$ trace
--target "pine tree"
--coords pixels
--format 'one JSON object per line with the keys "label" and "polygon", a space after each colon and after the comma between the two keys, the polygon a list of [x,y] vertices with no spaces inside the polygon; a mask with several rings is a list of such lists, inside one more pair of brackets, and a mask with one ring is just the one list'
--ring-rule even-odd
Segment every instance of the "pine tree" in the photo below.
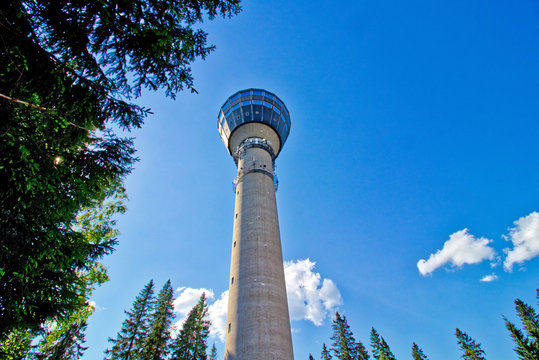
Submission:
{"label": "pine tree", "polygon": [[332,324],[333,334],[331,338],[333,341],[331,349],[335,357],[341,360],[355,360],[359,358],[359,352],[358,345],[355,340],[348,324],[345,316],[340,317],[340,313],[336,312],[336,317]]}
{"label": "pine tree", "polygon": [[172,359],[183,360],[206,360],[207,340],[209,333],[210,322],[207,318],[208,308],[206,301],[205,293],[203,293],[198,302],[190,311],[176,340],[173,347],[174,351]]}
{"label": "pine tree", "polygon": [[112,349],[107,349],[105,352],[107,356],[106,359],[121,359],[126,360],[135,359],[142,349],[144,338],[149,329],[149,317],[154,305],[154,284],[152,279],[141,291],[134,301],[131,311],[125,311],[127,317],[124,321],[116,339],[109,338],[109,342],[113,344]]}
{"label": "pine tree", "polygon": [[362,344],[359,340],[357,344],[358,354],[358,359],[361,360],[369,360],[370,358],[370,357],[367,350],[363,344]]}
{"label": "pine tree", "polygon": [[86,319],[82,322],[73,322],[68,325],[67,329],[61,332],[59,338],[48,346],[41,348],[37,357],[41,359],[53,360],[57,359],[74,360],[81,358],[84,352],[87,348],[82,345],[85,343],[85,332],[87,325]]}
{"label": "pine tree", "polygon": [[371,342],[371,346],[373,357],[376,360],[380,359],[380,351],[381,345],[380,336],[377,331],[373,328],[371,328],[370,338]]}
{"label": "pine tree", "polygon": [[485,352],[481,348],[480,344],[478,344],[468,335],[457,328],[456,333],[457,341],[461,348],[464,352],[462,358],[466,360],[485,360]]}
{"label": "pine tree", "polygon": [[315,360],[313,356],[311,355],[313,354],[309,354],[309,360]]}
{"label": "pine tree", "polygon": [[155,310],[150,317],[150,327],[148,335],[145,340],[141,351],[140,358],[146,360],[159,360],[165,358],[169,352],[170,341],[169,328],[174,317],[173,310],[173,291],[170,280],[168,280],[159,293],[156,300]]}
{"label": "pine tree", "polygon": [[87,304],[87,306],[63,318],[59,318],[43,325],[43,331],[41,339],[36,346],[32,346],[37,350],[29,352],[26,358],[45,359],[49,360],[62,359],[70,360],[81,358],[87,347],[84,346],[85,340],[85,332],[87,325],[87,320],[94,310],[93,306]]}
{"label": "pine tree", "polygon": [[332,358],[332,357],[325,344],[324,342],[323,345],[321,355],[321,360],[331,360]]}
{"label": "pine tree", "polygon": [[394,355],[391,351],[388,345],[383,337],[379,338],[381,339],[380,344],[381,342],[380,355],[380,359],[383,360],[396,360],[395,356]]}
{"label": "pine tree", "polygon": [[217,360],[217,350],[215,344],[216,343],[213,343],[210,354],[209,359],[210,360]]}
{"label": "pine tree", "polygon": [[[534,360],[539,359],[539,316],[533,307],[525,303],[519,299],[515,299],[515,304],[517,313],[524,327],[524,331],[516,327],[516,325],[507,320],[504,316],[505,324],[516,344],[515,352],[516,352],[521,360]],[[539,305],[539,289],[536,289],[536,295]]]}
{"label": "pine tree", "polygon": [[395,357],[384,338],[380,336],[378,332],[373,328],[371,328],[371,336],[370,334],[372,352],[373,354],[373,358],[377,360],[395,360]]}
{"label": "pine tree", "polygon": [[423,353],[422,349],[414,342],[412,348],[412,352],[413,360],[428,360],[427,356]]}

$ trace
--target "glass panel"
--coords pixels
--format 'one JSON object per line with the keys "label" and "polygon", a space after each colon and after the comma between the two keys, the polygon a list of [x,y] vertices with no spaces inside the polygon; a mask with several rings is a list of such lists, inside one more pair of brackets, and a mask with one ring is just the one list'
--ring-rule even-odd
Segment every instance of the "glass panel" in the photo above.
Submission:
{"label": "glass panel", "polygon": [[226,120],[223,124],[223,134],[226,136],[229,131],[228,127],[228,123]]}
{"label": "glass panel", "polygon": [[274,107],[274,111],[278,113],[276,114],[279,114],[280,116],[281,113],[278,108]]}
{"label": "glass panel", "polygon": [[253,95],[257,95],[262,96],[262,92],[260,91],[253,91],[252,93]]}
{"label": "glass panel", "polygon": [[266,93],[265,93],[264,97],[265,95],[265,97],[271,99],[269,100],[273,100],[274,96],[273,98],[273,95]]}
{"label": "glass panel", "polygon": [[237,104],[231,109],[233,110],[237,110],[240,106],[239,102],[238,104]]}
{"label": "glass panel", "polygon": [[[240,110],[234,110],[233,113],[233,118],[235,122],[236,125],[232,127],[234,128],[238,125],[242,123],[242,119],[241,112]],[[238,106],[239,108],[239,103]]]}
{"label": "glass panel", "polygon": [[249,97],[250,96],[250,92],[248,91],[240,94],[242,95],[240,96],[245,97]]}
{"label": "glass panel", "polygon": [[231,114],[232,110],[229,110],[226,114],[226,116],[224,117],[228,118]]}
{"label": "glass panel", "polygon": [[262,105],[262,101],[258,100],[254,100],[252,101],[254,105]]}
{"label": "glass panel", "polygon": [[260,121],[262,118],[262,106],[260,105],[253,105],[253,120]]}
{"label": "glass panel", "polygon": [[249,100],[248,101],[244,101],[240,104],[243,106],[247,106],[250,105],[250,101]]}
{"label": "glass panel", "polygon": [[223,109],[225,109],[230,106],[230,101],[228,101],[223,105]]}
{"label": "glass panel", "polygon": [[271,104],[264,101],[263,104],[264,106],[270,108],[271,110],[272,106]]}
{"label": "glass panel", "polygon": [[251,121],[252,117],[252,115],[250,103],[249,101],[243,103],[242,104],[246,103],[248,104],[246,106],[242,106],[243,117],[244,122],[246,122]]}
{"label": "glass panel", "polygon": [[[271,125],[271,121],[273,112],[270,106],[270,109],[266,108],[263,108],[263,117],[262,121],[267,124]],[[266,106],[267,107],[266,103],[264,101],[264,106]]]}
{"label": "glass panel", "polygon": [[280,99],[275,98],[275,100],[277,103],[278,104],[282,107],[283,107],[283,103],[282,105],[281,101],[278,100]]}
{"label": "glass panel", "polygon": [[237,94],[228,100],[231,102],[232,102],[237,99],[238,99],[239,95],[240,94]]}

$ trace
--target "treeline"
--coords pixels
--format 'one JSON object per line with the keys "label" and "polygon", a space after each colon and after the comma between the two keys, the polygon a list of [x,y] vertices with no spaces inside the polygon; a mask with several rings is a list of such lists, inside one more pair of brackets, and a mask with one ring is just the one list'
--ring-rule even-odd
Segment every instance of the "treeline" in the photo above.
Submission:
{"label": "treeline", "polygon": [[[207,340],[209,333],[210,322],[207,317],[209,311],[204,292],[198,302],[190,311],[179,332],[171,325],[174,318],[173,307],[173,289],[169,279],[155,298],[154,296],[154,284],[151,280],[139,294],[136,298],[130,311],[125,312],[127,316],[120,331],[115,338],[108,338],[113,347],[105,351],[107,360],[120,359],[127,360],[134,359],[155,360],[160,359],[183,360],[208,360],[207,349]],[[218,355],[214,344],[208,359],[215,360]],[[174,339],[172,333],[178,333]]]}
{"label": "treeline", "polygon": [[[173,309],[173,289],[169,279],[158,293],[154,296],[154,283],[152,279],[139,293],[129,311],[125,311],[126,317],[120,330],[114,338],[109,338],[110,346],[105,352],[105,360],[158,360],[162,359],[179,360],[217,360],[217,351],[214,343],[208,355],[207,340],[209,333],[210,322],[208,318],[208,307],[205,294],[202,294],[198,302],[190,311],[181,328],[177,329],[172,323],[175,317]],[[89,306],[84,310],[62,321],[46,324],[38,341],[30,336],[30,332],[14,333],[4,343],[0,344],[0,359],[55,360],[72,360],[81,358],[87,349],[84,345],[88,316],[93,312],[93,307]]]}
{"label": "treeline", "polygon": [[[368,351],[361,341],[355,339],[345,316],[336,312],[332,325],[333,332],[331,338],[330,349],[323,343],[320,356],[320,360],[328,360],[333,359],[348,360],[397,360],[385,339],[372,327],[370,334],[370,344],[371,352]],[[521,329],[504,317],[505,325],[515,343],[514,350],[520,360],[539,360],[539,316],[535,309],[518,298],[515,302],[516,312],[522,323],[523,328]],[[485,353],[480,344],[467,334],[457,328],[455,333],[458,345],[462,352],[462,358],[466,360],[486,360]],[[427,356],[417,344],[413,343],[411,349],[412,360],[428,360]],[[539,289],[536,289],[536,297],[539,305]],[[313,356],[309,353],[309,360],[315,360]]]}

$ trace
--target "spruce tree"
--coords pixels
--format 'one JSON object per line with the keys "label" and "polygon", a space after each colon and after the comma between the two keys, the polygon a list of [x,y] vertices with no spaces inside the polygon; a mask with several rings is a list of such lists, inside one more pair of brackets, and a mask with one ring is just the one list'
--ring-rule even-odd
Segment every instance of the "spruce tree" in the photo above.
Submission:
{"label": "spruce tree", "polygon": [[[515,302],[517,313],[525,329],[521,330],[515,324],[510,322],[504,316],[505,324],[516,344],[515,350],[520,360],[534,360],[539,359],[539,317],[535,309],[531,306],[525,303],[521,299],[516,299]],[[539,305],[539,288],[536,291],[536,295]]]}
{"label": "spruce tree", "polygon": [[370,334],[372,352],[373,354],[373,358],[377,360],[395,360],[395,357],[384,338],[380,336],[380,334],[373,328],[371,328],[371,336]]}
{"label": "spruce tree", "polygon": [[336,316],[332,324],[333,334],[331,338],[333,341],[331,349],[335,357],[341,360],[354,360],[358,359],[359,353],[358,345],[355,340],[348,324],[345,316],[341,316],[337,311]]}
{"label": "spruce tree", "polygon": [[381,337],[380,340],[381,347],[380,348],[380,359],[383,360],[396,360],[395,356],[394,355],[391,351],[388,345],[383,337]]}
{"label": "spruce tree", "polygon": [[75,360],[81,358],[87,347],[83,346],[85,342],[85,332],[87,325],[87,321],[85,320],[82,322],[74,322],[70,323],[65,331],[61,332],[59,338],[48,346],[41,349],[36,358],[51,360],[59,359],[70,360]]}
{"label": "spruce tree", "polygon": [[321,360],[331,360],[332,358],[331,354],[330,353],[325,344],[324,342],[323,345],[321,355]]}
{"label": "spruce tree", "polygon": [[209,334],[209,330],[210,322],[207,318],[208,308],[206,301],[205,293],[203,293],[198,302],[190,311],[176,340],[173,347],[173,354],[172,359],[181,360],[206,360],[207,358],[206,352],[207,348],[207,338]]}
{"label": "spruce tree", "polygon": [[460,331],[457,327],[456,332],[457,342],[464,353],[462,356],[463,359],[468,360],[485,360],[485,352],[481,348],[480,344],[476,343],[471,337],[464,332]]}
{"label": "spruce tree", "polygon": [[213,343],[210,354],[209,359],[210,360],[217,360],[217,351],[215,343]]}
{"label": "spruce tree", "polygon": [[141,351],[143,346],[144,338],[148,332],[149,328],[149,317],[154,305],[154,284],[152,279],[145,287],[144,287],[136,298],[130,311],[125,311],[127,317],[124,321],[116,339],[109,338],[109,342],[113,344],[112,349],[106,349],[106,359],[121,359],[125,360],[136,359]]}
{"label": "spruce tree", "polygon": [[370,335],[371,345],[371,349],[373,356],[374,359],[376,360],[380,359],[380,353],[381,343],[380,336],[376,330],[372,326]]}
{"label": "spruce tree", "polygon": [[54,321],[44,324],[41,340],[34,346],[32,346],[35,350],[28,353],[25,358],[45,359],[49,360],[58,359],[79,359],[87,348],[84,346],[85,340],[85,332],[87,325],[87,320],[94,310],[93,306],[87,304],[87,306],[63,318],[58,318]]}
{"label": "spruce tree", "polygon": [[422,349],[414,342],[412,348],[412,354],[413,360],[428,360],[427,356],[423,353]]}
{"label": "spruce tree", "polygon": [[311,355],[313,354],[309,354],[309,358],[307,359],[311,360],[315,360],[313,356]]}
{"label": "spruce tree", "polygon": [[149,332],[145,340],[141,351],[140,358],[146,360],[159,360],[164,358],[169,354],[170,339],[169,328],[174,317],[173,310],[173,291],[170,280],[168,280],[159,293],[156,300],[155,311],[150,315]]}
{"label": "spruce tree", "polygon": [[357,343],[358,355],[358,359],[361,360],[369,360],[370,358],[370,357],[367,350],[363,344],[359,341]]}

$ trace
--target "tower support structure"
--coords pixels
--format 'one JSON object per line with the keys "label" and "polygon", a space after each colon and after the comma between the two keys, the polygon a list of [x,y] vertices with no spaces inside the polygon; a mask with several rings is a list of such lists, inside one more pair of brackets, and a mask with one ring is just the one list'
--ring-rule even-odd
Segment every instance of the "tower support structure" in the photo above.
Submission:
{"label": "tower support structure", "polygon": [[288,112],[283,102],[273,94],[261,89],[248,89],[232,95],[220,111],[218,127],[225,143],[237,166],[237,176],[234,182],[235,204],[230,275],[225,351],[225,360],[293,360],[293,354],[279,226],[276,201],[276,192],[275,161],[289,133],[290,123]]}

